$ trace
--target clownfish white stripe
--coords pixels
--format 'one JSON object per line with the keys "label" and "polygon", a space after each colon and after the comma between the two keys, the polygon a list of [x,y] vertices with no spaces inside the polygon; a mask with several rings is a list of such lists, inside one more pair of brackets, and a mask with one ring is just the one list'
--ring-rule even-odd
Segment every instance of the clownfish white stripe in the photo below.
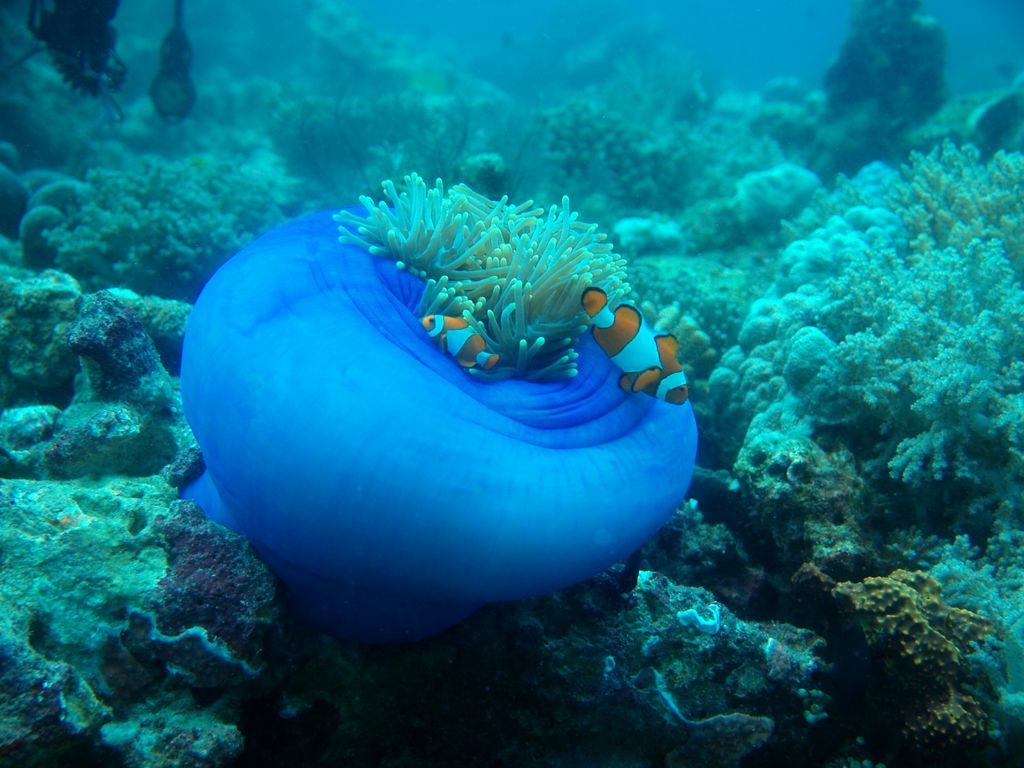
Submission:
{"label": "clownfish white stripe", "polygon": [[434,327],[428,331],[428,335],[432,338],[439,336],[444,330],[444,317],[441,315],[432,315]]}
{"label": "clownfish white stripe", "polygon": [[466,328],[454,329],[446,331],[447,345],[447,350],[450,355],[457,358],[461,350],[469,340],[476,332],[467,327]]}
{"label": "clownfish white stripe", "polygon": [[666,376],[661,380],[655,394],[658,399],[665,400],[669,392],[677,387],[686,386],[688,382],[684,372],[682,371],[677,371]]}
{"label": "clownfish white stripe", "polygon": [[488,365],[491,361],[492,354],[484,350],[477,354],[475,359],[478,366],[482,368],[488,368],[491,366]]}
{"label": "clownfish white stripe", "polygon": [[654,332],[649,325],[641,319],[641,324],[637,330],[636,335],[620,351],[609,359],[625,372],[638,372],[653,368],[661,368],[661,362]]}
{"label": "clownfish white stripe", "polygon": [[593,324],[599,328],[609,328],[615,323],[615,316],[607,304],[603,307],[602,307],[592,319]]}

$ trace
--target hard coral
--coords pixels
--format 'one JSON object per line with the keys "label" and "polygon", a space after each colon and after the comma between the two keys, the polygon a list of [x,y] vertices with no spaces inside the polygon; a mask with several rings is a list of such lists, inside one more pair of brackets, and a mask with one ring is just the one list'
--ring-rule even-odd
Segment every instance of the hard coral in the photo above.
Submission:
{"label": "hard coral", "polygon": [[596,189],[604,190],[614,205],[640,210],[682,204],[686,198],[686,183],[693,174],[694,162],[685,150],[679,125],[668,125],[662,130],[653,130],[613,109],[603,108],[586,99],[547,111],[543,118],[549,163],[557,169],[559,181],[582,196]]}
{"label": "hard coral", "polygon": [[976,745],[987,734],[987,720],[977,699],[969,691],[971,674],[965,658],[976,647],[992,635],[993,627],[988,620],[970,611],[951,607],[943,602],[939,582],[921,571],[898,570],[885,577],[869,577],[860,582],[840,582],[832,592],[848,617],[862,629],[867,643],[884,674],[878,675],[869,696],[885,704],[886,717],[900,727],[900,734],[888,734],[902,742],[901,748],[910,753],[935,756],[946,750],[960,750]]}
{"label": "hard coral", "polygon": [[[963,169],[952,177],[964,183],[954,197],[968,218],[951,228],[930,223],[930,210],[943,206],[939,181],[929,181],[942,159],[935,157],[904,169],[904,179],[863,186],[859,180],[841,190],[820,226],[782,251],[774,289],[753,306],[739,334],[739,346],[726,351],[708,383],[718,416],[708,428],[728,448],[767,429],[801,430],[818,440],[828,434],[844,440],[875,489],[892,488],[904,509],[927,515],[940,525],[956,525],[997,512],[1015,514],[1021,505],[1015,488],[1024,474],[1024,436],[1018,428],[1023,408],[1021,362],[1024,346],[1024,292],[1012,254],[1023,242],[1014,228],[1020,206],[1013,192],[1019,158],[1007,156],[999,170]],[[954,151],[948,148],[941,155],[953,164]],[[965,163],[970,153],[954,155]],[[958,498],[958,508],[944,502]]]}
{"label": "hard coral", "polygon": [[277,204],[283,192],[270,175],[242,172],[230,162],[199,156],[180,161],[152,161],[133,173],[95,168],[86,177],[88,189],[81,203],[67,212],[66,220],[45,234],[50,245],[56,249],[56,266],[74,275],[88,289],[123,287],[168,298],[191,299],[220,262],[283,216]]}
{"label": "hard coral", "polygon": [[1024,274],[1024,200],[1019,192],[1024,185],[1024,154],[999,151],[988,162],[982,162],[979,150],[969,145],[959,148],[948,140],[928,154],[913,153],[908,164],[902,169],[901,179],[891,184],[886,193],[889,205],[900,213],[907,226],[912,250],[923,253],[939,248],[954,247],[961,251],[971,248],[973,242],[999,239],[1019,276]]}

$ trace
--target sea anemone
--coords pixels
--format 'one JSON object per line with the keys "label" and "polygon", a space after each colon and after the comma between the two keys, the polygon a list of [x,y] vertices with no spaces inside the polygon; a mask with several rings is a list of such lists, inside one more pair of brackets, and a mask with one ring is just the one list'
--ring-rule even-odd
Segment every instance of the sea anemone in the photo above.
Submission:
{"label": "sea anemone", "polygon": [[[580,336],[579,291],[596,280],[622,291],[621,264],[592,232],[563,211],[542,218],[457,188],[443,203],[439,186],[433,193],[412,190],[392,211],[376,208],[370,222],[342,216],[365,237],[391,220],[423,224],[386,228],[407,269],[370,251],[363,240],[339,244],[335,222],[328,213],[313,214],[272,231],[229,260],[207,284],[188,320],[180,379],[185,413],[202,448],[208,472],[182,494],[198,501],[209,516],[243,534],[288,586],[292,606],[311,624],[335,635],[369,641],[411,640],[439,632],[487,603],[541,594],[584,579],[629,555],[668,519],[684,496],[692,471],[697,436],[691,409],[619,389],[620,372],[589,334]],[[510,362],[501,381],[468,375],[429,337],[420,320],[423,312],[453,306],[484,313],[472,315]],[[545,372],[548,381],[523,380],[533,372]],[[558,352],[545,342],[554,329]],[[403,241],[422,245],[401,251]]]}
{"label": "sea anemone", "polygon": [[616,254],[596,225],[578,222],[578,214],[570,210],[568,196],[546,213],[529,201],[519,205],[509,204],[507,196],[493,201],[460,183],[445,192],[441,178],[429,190],[421,176],[407,175],[400,191],[390,179],[382,184],[386,199],[377,204],[366,195],[360,198],[369,216],[349,210],[335,216],[341,227],[341,242],[361,245],[375,255],[386,256],[427,283],[417,312],[421,315],[439,314],[462,317],[485,339],[487,349],[500,355],[502,361],[492,369],[473,368],[469,373],[496,380],[513,377],[541,381],[575,376],[577,354],[574,348],[586,327],[587,318],[580,306],[580,296],[588,286],[602,287],[612,303],[629,292],[624,259]]}

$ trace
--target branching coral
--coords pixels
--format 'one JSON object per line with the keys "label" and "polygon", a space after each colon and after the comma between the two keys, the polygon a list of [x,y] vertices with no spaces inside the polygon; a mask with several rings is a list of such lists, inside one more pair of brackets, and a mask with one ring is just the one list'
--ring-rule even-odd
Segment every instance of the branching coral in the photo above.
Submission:
{"label": "branching coral", "polygon": [[615,254],[596,225],[580,223],[565,196],[560,210],[553,205],[546,215],[530,201],[519,205],[509,204],[506,196],[495,202],[460,184],[445,191],[440,178],[430,190],[418,175],[411,174],[400,189],[390,180],[382,184],[388,201],[377,204],[367,196],[360,198],[370,217],[347,211],[338,214],[342,242],[361,244],[376,255],[391,256],[403,268],[427,281],[419,310],[421,315],[436,314],[464,317],[485,340],[488,350],[502,355],[499,365],[488,371],[474,368],[471,373],[497,379],[515,377],[536,380],[564,378],[575,374],[573,346],[587,325],[579,300],[585,288],[595,285],[605,290],[612,301],[629,291],[624,272],[625,261]]}
{"label": "branching coral", "polygon": [[997,238],[1003,242],[1007,255],[1019,273],[1024,275],[1024,200],[1020,193],[1024,183],[1024,155],[999,151],[986,163],[981,163],[979,151],[970,145],[960,148],[948,141],[927,155],[913,153],[900,181],[890,185],[887,195],[890,206],[899,209],[911,235],[911,248],[922,253],[937,248],[954,247],[965,250],[975,239],[986,240]]}
{"label": "branching coral", "polygon": [[[941,153],[916,158],[903,175],[874,190],[844,187],[835,206],[850,205],[782,252],[774,292],[755,304],[740,333],[740,347],[728,351],[710,381],[723,413],[741,412],[754,423],[747,439],[766,429],[800,428],[813,434],[842,428],[866,473],[883,487],[887,476],[926,494],[904,499],[929,514],[1022,509],[1016,487],[1024,476],[1024,384],[1024,292],[1020,279],[1022,207],[1014,191],[1024,163],[1019,155],[1008,155],[984,167],[976,164],[976,154],[946,146]],[[940,168],[949,168],[949,180],[943,183]]]}
{"label": "branching coral", "polygon": [[826,307],[829,335],[842,340],[828,366],[836,384],[835,413],[859,414],[878,424],[883,438],[881,456],[892,475],[913,486],[946,478],[972,482],[996,492],[996,498],[1012,498],[1005,481],[1020,476],[1024,467],[1024,437],[1019,426],[1024,400],[1020,355],[1024,348],[1024,292],[1013,278],[1012,270],[1000,246],[975,242],[964,252],[946,248],[900,258],[893,250],[858,255],[831,286],[831,300]]}
{"label": "branching coral", "polygon": [[[984,553],[979,553],[966,536],[959,537],[952,543],[928,552],[927,559],[935,563],[928,573],[942,583],[944,597],[953,605],[981,613],[993,621],[998,630],[999,640],[989,644],[988,652],[974,655],[970,660],[986,674],[992,687],[992,700],[987,704],[998,720],[1004,748],[1011,754],[1019,754],[1024,747],[1024,599],[1024,533],[1014,526],[1001,526],[988,541]],[[919,542],[917,549],[931,549],[926,542]]]}
{"label": "branching coral", "polygon": [[969,145],[959,147],[948,140],[927,154],[912,152],[909,161],[898,173],[879,163],[866,166],[853,180],[840,177],[835,191],[828,197],[819,197],[804,213],[795,230],[794,237],[805,237],[838,211],[845,211],[858,206],[882,206],[900,215],[911,249],[921,254],[937,248],[954,247],[963,251],[975,240],[999,239],[1019,274],[1024,274],[1024,200],[1018,192],[1024,185],[1024,154],[999,151],[985,163],[976,147]]}

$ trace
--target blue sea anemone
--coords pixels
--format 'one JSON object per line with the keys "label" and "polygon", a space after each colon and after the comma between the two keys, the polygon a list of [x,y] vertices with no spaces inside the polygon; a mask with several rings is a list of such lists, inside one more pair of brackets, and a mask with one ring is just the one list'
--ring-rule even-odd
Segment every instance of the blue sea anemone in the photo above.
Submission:
{"label": "blue sea anemone", "polygon": [[[375,224],[372,216],[362,234],[351,227],[361,219],[349,213],[342,244],[330,213],[314,214],[271,231],[227,262],[207,284],[188,323],[182,366],[182,396],[186,414],[203,450],[208,472],[187,491],[212,518],[244,534],[288,586],[292,605],[312,624],[337,636],[373,641],[416,639],[443,630],[487,603],[546,593],[588,577],[630,554],[667,520],[687,491],[697,436],[691,408],[623,392],[616,383],[621,373],[581,327],[578,294],[572,307],[557,289],[566,280],[574,293],[600,280],[613,292],[623,283],[614,254],[573,248],[591,228],[576,228],[567,208],[539,225],[568,226],[570,243],[531,249],[526,240],[506,251],[505,268],[520,270],[516,254],[541,252],[554,272],[539,296],[525,280],[518,288],[492,273],[487,301],[475,302],[463,275],[423,278],[422,259],[406,255],[401,266],[366,245]],[[436,305],[443,292],[484,317],[476,322],[511,365],[497,379],[467,374],[429,338],[421,323],[425,303]],[[523,347],[509,329],[531,323],[563,323],[557,355],[538,355],[537,334]],[[399,198],[396,208],[428,242],[433,232],[422,207],[413,215]],[[534,307],[506,328],[501,323],[524,309],[505,293]],[[514,309],[488,314],[488,301],[507,301]],[[529,380],[531,361],[551,380]],[[574,269],[560,271],[559,258],[568,252]]]}

